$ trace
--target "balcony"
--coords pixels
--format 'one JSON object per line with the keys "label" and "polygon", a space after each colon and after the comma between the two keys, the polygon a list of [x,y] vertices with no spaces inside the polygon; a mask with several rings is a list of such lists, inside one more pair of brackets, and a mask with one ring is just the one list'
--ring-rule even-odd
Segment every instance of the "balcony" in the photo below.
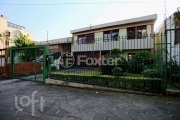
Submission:
{"label": "balcony", "polygon": [[150,49],[154,48],[154,39],[148,38],[144,38],[146,39],[131,39],[133,40],[122,39],[118,41],[111,41],[107,42],[99,41],[94,43],[88,44],[80,44],[74,43],[72,46],[72,50],[73,52],[90,51],[99,51],[110,50],[114,48],[119,48],[123,50],[141,49]]}

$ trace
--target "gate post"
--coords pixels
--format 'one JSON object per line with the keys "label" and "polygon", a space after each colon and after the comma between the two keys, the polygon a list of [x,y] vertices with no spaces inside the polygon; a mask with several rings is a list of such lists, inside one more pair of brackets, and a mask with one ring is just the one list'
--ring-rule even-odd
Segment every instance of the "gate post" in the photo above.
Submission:
{"label": "gate post", "polygon": [[45,45],[47,46],[44,46],[44,50],[43,55],[44,56],[43,59],[43,81],[45,84],[46,80],[45,82],[46,78],[48,78],[49,71],[50,67],[49,65],[46,65],[47,59],[46,61],[46,57],[49,53],[49,45]]}

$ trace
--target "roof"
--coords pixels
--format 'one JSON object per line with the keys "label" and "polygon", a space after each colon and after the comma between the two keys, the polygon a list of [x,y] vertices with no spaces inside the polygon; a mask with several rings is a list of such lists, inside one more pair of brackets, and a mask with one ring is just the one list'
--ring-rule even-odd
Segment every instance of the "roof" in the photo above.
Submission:
{"label": "roof", "polygon": [[[157,18],[157,14],[155,14],[151,15],[145,16],[134,18],[124,20],[118,21],[107,23],[97,25],[91,26],[91,30],[96,29],[108,27],[120,25],[126,24],[139,22],[144,21],[150,21],[151,20],[155,22]],[[71,34],[79,32],[86,31],[90,29],[90,27],[86,27],[82,28],[69,31],[71,32]]]}
{"label": "roof", "polygon": [[[63,38],[60,38],[56,39],[48,40],[48,44],[55,44],[66,43],[70,43],[71,41],[71,37],[67,37]],[[38,44],[47,44],[47,40],[46,41],[42,41],[35,43]]]}

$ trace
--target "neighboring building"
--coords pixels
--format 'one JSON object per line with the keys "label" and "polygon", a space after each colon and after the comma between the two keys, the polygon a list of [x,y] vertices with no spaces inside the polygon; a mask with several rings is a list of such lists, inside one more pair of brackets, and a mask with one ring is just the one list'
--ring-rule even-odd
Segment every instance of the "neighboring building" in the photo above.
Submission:
{"label": "neighboring building", "polygon": [[114,48],[118,48],[122,49],[123,53],[123,56],[128,60],[130,60],[136,51],[147,50],[152,53],[153,53],[154,45],[154,41],[153,37],[154,31],[154,25],[157,18],[157,14],[152,14],[154,15],[151,15],[135,18],[124,20],[108,23],[93,26],[72,30],[71,31],[71,32],[73,40],[72,47],[72,51],[75,56],[82,55],[92,56],[93,54],[93,57],[100,58],[107,53],[112,49]]}
{"label": "neighboring building", "polygon": [[61,38],[57,39],[42,41],[36,43],[36,45],[45,45],[49,44],[49,48],[50,50],[48,51],[53,52],[58,52],[62,53],[67,52],[71,52],[71,44],[72,38],[70,37],[64,37],[66,38]]}
{"label": "neighboring building", "polygon": [[[33,40],[33,34],[29,32],[25,31],[25,27],[14,23],[9,22],[7,18],[2,15],[0,17],[0,34],[2,34],[2,32],[5,32],[10,36],[11,40],[9,44],[9,47],[12,46],[16,45],[14,44],[14,40],[16,37],[17,36],[21,33],[24,35],[28,35],[29,33],[29,39],[32,40]],[[5,41],[1,42],[0,40],[0,49],[5,48],[6,48]]]}
{"label": "neighboring building", "polygon": [[[168,61],[170,61],[170,56],[172,60],[177,62],[180,66],[180,23],[174,23],[174,13],[168,17],[164,22],[164,23],[161,27],[158,33],[159,33],[160,36],[161,32],[163,34],[163,38],[160,40],[161,39],[157,40],[162,42],[158,42],[163,44],[158,45],[156,46],[160,46],[156,48],[161,48],[157,51],[165,51],[166,47],[165,45],[167,44],[167,50],[168,54],[167,53]],[[164,59],[166,55],[165,52],[163,52],[162,56]],[[166,35],[165,33],[166,30]],[[166,42],[167,39],[167,43]]]}

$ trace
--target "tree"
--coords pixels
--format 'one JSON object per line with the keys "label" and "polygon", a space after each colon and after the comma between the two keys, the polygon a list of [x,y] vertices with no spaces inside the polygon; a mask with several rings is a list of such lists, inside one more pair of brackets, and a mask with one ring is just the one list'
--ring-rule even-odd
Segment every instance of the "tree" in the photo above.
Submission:
{"label": "tree", "polygon": [[[101,68],[101,73],[107,75],[113,75],[114,73],[113,74],[113,69],[116,67],[118,67],[118,71],[120,67],[121,71],[121,75],[125,72],[126,72],[128,67],[128,63],[125,58],[121,56],[122,52],[122,50],[118,48],[115,48],[111,50],[110,53],[104,56],[105,59],[104,64],[105,62],[104,66],[102,63]],[[108,59],[112,59],[111,64],[109,64],[107,63]]]}
{"label": "tree", "polygon": [[[14,41],[14,42],[17,48],[18,47],[23,47],[34,46],[34,42],[33,44],[30,39],[27,37],[30,35],[24,35],[21,33],[20,32],[19,37],[17,35],[16,37]],[[30,62],[36,58],[34,58],[35,54],[35,50],[33,49],[24,49],[19,51],[20,55],[21,56],[19,56],[22,61]]]}
{"label": "tree", "polygon": [[17,48],[18,47],[22,47],[33,46],[34,44],[34,42],[33,44],[29,38],[28,39],[29,33],[28,35],[24,35],[21,33],[20,32],[19,37],[17,35],[16,37],[14,41],[14,42]]}
{"label": "tree", "polygon": [[140,51],[136,53],[135,54],[132,59],[131,58],[129,72],[134,73],[141,73],[142,72],[144,67],[150,65],[154,64],[153,63],[153,58],[152,54],[148,51],[146,50],[142,50],[144,51]]}
{"label": "tree", "polygon": [[9,41],[11,40],[9,34],[6,32],[2,32],[0,35],[0,41],[3,43],[5,43],[5,45],[9,45]]}

